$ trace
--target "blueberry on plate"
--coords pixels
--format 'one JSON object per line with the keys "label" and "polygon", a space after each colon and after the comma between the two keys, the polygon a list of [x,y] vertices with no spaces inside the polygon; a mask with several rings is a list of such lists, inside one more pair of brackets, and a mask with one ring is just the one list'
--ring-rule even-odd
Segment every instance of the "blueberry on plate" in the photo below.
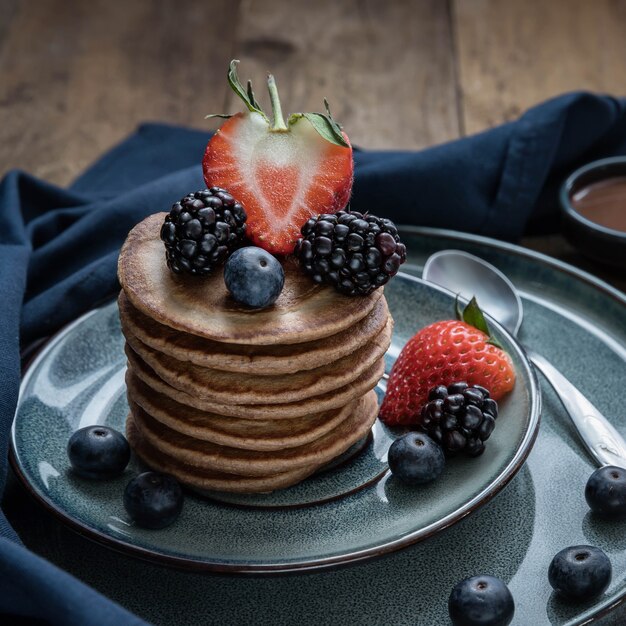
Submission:
{"label": "blueberry on plate", "polygon": [[515,610],[513,597],[505,582],[495,577],[487,575],[479,575],[464,580],[456,584],[449,597],[448,606],[450,618],[454,626],[507,626],[512,620]]}
{"label": "blueberry on plate", "polygon": [[74,472],[85,478],[96,480],[110,479],[122,473],[130,460],[130,447],[125,437],[119,432],[107,426],[95,425],[82,428],[73,433],[68,442],[67,453]]}
{"label": "blueberry on plate", "polygon": [[178,481],[170,475],[149,471],[141,474],[132,479],[126,487],[124,494],[124,507],[135,523],[141,527],[153,529],[161,529],[173,523],[180,515],[183,505],[183,493]]}
{"label": "blueberry on plate", "polygon": [[610,583],[612,573],[612,569],[610,561],[604,552],[598,548],[586,545],[578,545],[566,548],[557,553],[549,566],[548,577],[551,586],[565,597],[576,600],[587,600],[597,596],[604,592]]}
{"label": "blueberry on plate", "polygon": [[224,269],[224,279],[226,287],[235,301],[251,308],[258,309],[268,307],[276,301],[281,292],[284,285],[284,271],[280,263],[273,255],[261,248],[251,246],[238,249],[227,260]]}
{"label": "blueberry on plate", "polygon": [[388,452],[388,461],[390,469],[393,475],[403,482],[412,485],[428,483],[436,479],[442,472],[445,466],[445,457],[442,448],[425,434],[417,432],[409,432],[395,440],[391,445]]}
{"label": "blueberry on plate", "polygon": [[626,469],[614,466],[605,466],[595,470],[588,480],[585,489],[585,498],[592,511],[600,516],[613,519],[626,519]]}

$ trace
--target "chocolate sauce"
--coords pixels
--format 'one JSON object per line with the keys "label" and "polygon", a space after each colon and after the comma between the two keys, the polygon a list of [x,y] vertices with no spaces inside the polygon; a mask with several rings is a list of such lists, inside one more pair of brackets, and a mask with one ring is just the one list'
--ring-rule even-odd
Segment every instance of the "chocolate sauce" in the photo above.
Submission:
{"label": "chocolate sauce", "polygon": [[604,179],[586,186],[575,192],[571,198],[571,204],[577,212],[591,221],[611,229],[626,232],[626,176],[618,176]]}

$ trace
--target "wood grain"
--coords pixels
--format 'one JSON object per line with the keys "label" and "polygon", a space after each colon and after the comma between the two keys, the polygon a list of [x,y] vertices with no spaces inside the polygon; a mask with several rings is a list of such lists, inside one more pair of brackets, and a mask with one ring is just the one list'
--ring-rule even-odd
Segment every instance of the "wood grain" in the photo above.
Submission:
{"label": "wood grain", "polygon": [[460,88],[462,96],[463,127],[467,133],[473,133],[515,118],[531,105],[562,92],[580,89],[626,95],[626,3],[622,0],[523,0],[453,0],[453,15],[458,54]]}
{"label": "wood grain", "polygon": [[[459,133],[450,22],[446,3],[435,0],[423,0],[419,2],[381,2],[374,0],[317,0],[292,0],[287,9],[284,0],[244,0],[237,29],[236,54],[241,61],[240,72],[242,79],[252,78],[257,95],[266,104],[265,76],[269,70],[276,76],[285,113],[297,111],[321,111],[323,98],[328,97],[335,117],[340,121],[355,144],[370,148],[418,148],[455,138]],[[231,111],[240,110],[240,104],[231,99]]]}
{"label": "wood grain", "polygon": [[0,161],[2,171],[14,167],[23,168],[40,177],[59,184],[66,184],[104,151],[124,137],[142,121],[155,120],[203,127],[205,113],[224,108],[226,96],[225,69],[232,53],[238,2],[233,0],[212,0],[208,3],[184,3],[174,0],[133,0],[129,2],[45,0],[2,1],[1,10],[4,35],[0,40]]}
{"label": "wood grain", "polygon": [[[264,75],[271,69],[278,81],[285,111],[321,110],[323,97],[328,96],[334,111],[355,144],[368,148],[417,149],[490,127],[516,117],[529,106],[565,90],[584,89],[626,94],[626,0],[446,0],[413,0],[409,2],[382,2],[375,0],[141,0],[0,0],[0,174],[16,166],[57,184],[67,184],[90,163],[144,121],[153,120],[210,128],[203,115],[240,109],[223,78],[229,59],[239,57],[242,78],[252,77],[265,104]],[[558,238],[545,251],[575,263],[587,264]]]}

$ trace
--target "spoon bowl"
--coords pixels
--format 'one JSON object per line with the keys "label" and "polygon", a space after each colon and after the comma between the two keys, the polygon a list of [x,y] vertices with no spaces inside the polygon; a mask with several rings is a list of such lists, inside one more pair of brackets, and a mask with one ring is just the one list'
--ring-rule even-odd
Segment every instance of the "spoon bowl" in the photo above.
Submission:
{"label": "spoon bowl", "polygon": [[444,287],[468,301],[475,296],[479,304],[488,303],[486,311],[512,334],[517,335],[523,319],[523,305],[520,297],[510,280],[499,270],[480,258],[459,250],[444,250],[429,256],[423,270],[423,279]]}

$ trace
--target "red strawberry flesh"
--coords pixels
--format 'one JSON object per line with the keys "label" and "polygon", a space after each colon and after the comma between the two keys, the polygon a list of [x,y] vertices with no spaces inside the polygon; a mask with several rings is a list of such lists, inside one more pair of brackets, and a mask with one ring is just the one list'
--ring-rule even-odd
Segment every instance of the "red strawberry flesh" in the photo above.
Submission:
{"label": "red strawberry flesh", "polygon": [[270,89],[275,116],[273,125],[262,112],[253,110],[236,114],[223,124],[208,143],[203,161],[204,178],[208,187],[217,186],[228,189],[243,204],[247,214],[247,236],[255,244],[275,254],[290,254],[300,234],[300,228],[310,217],[323,213],[334,213],[344,208],[349,201],[353,177],[352,151],[346,135],[342,134],[347,147],[324,139],[305,116],[290,116],[288,126],[283,122],[273,80]]}

